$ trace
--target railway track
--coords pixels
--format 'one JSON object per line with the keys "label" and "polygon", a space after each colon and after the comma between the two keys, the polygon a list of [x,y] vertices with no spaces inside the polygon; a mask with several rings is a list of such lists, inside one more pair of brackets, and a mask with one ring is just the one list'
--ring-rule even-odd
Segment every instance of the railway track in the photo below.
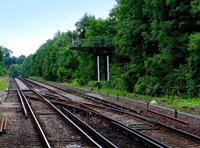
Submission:
{"label": "railway track", "polygon": [[[93,110],[113,119],[123,124],[132,129],[137,130],[167,145],[174,147],[198,147],[200,146],[199,137],[196,136],[164,125],[158,122],[154,121],[150,121],[147,119],[140,119],[142,118],[137,115],[138,112],[134,110],[127,108],[120,107],[119,105],[114,105],[111,103],[106,102],[108,101],[102,101],[105,102],[106,106],[92,105],[91,102],[98,102],[99,100],[90,96],[88,97],[87,95],[72,91],[68,90],[63,90],[62,88],[62,91],[66,91],[67,93],[71,93],[77,95],[75,96],[80,95],[79,97],[81,97],[78,102],[83,105],[88,107],[91,110]],[[85,101],[81,102],[80,100],[83,99],[83,98],[89,100],[91,98],[92,101]],[[39,83],[39,85],[43,85],[43,87],[50,86],[46,84],[45,85],[45,86],[41,83]],[[103,104],[101,100],[103,99],[99,99],[101,104]],[[34,83],[32,80],[28,82],[30,82]],[[54,87],[50,85],[51,89]],[[55,96],[51,97],[55,99]],[[53,89],[57,89],[59,88],[55,88]],[[57,100],[59,100],[58,97]],[[135,113],[137,114],[132,114]]]}
{"label": "railway track", "polygon": [[81,93],[68,89],[64,89],[53,86],[42,82],[30,80],[31,79],[22,79],[22,78],[20,79],[26,82],[30,82],[28,83],[34,84],[40,87],[43,87],[53,92],[54,93],[56,93],[62,97],[66,98],[64,99],[72,100],[77,102],[97,104],[101,104],[105,106],[109,107],[126,111],[131,112],[138,114],[140,113],[136,110],[119,105],[106,100],[100,99],[96,97]]}
{"label": "railway track", "polygon": [[182,131],[164,125],[155,121],[151,121],[144,119],[138,118],[137,119],[135,115],[125,113],[111,109],[104,109],[100,106],[99,108],[96,104],[96,106],[90,106],[90,108],[104,115],[116,120],[117,121],[129,127],[129,128],[138,130],[143,133],[167,145],[175,147],[196,147],[200,146],[199,138],[193,135],[191,135]]}
{"label": "railway track", "polygon": [[[32,118],[37,128],[43,143],[44,147],[62,147],[71,146],[75,145],[81,147],[116,147],[116,146],[103,137],[98,137],[98,142],[96,142],[97,139],[94,134],[88,131],[86,132],[84,131],[70,119],[67,117],[57,108],[50,102],[45,98],[39,94],[39,93],[32,89],[34,93],[35,97],[39,97],[43,100],[42,101],[34,100],[30,100],[28,101],[24,94],[22,90],[20,90],[20,93],[23,97],[26,103],[26,106],[28,106],[28,109],[31,113]],[[19,81],[17,85],[20,85]],[[97,143],[99,142],[100,144]]]}
{"label": "railway track", "polygon": [[[108,128],[107,130],[108,126],[110,129],[111,125],[110,124],[103,128],[104,127],[97,128],[94,128],[95,131],[100,132],[104,131],[103,137],[105,136],[107,137],[109,141],[113,142],[118,147],[151,147],[168,147],[164,145],[163,144],[158,142],[153,139],[145,137],[143,135],[136,133],[132,134],[134,133],[131,133],[133,137],[135,136],[137,140],[137,141],[132,140],[132,138],[130,138],[130,134],[128,135],[127,135],[120,131],[116,130],[115,131],[114,133],[107,132]],[[99,120],[92,120],[92,119],[88,118],[88,120],[90,119],[90,121],[89,123],[93,122],[90,126],[95,124],[96,125],[92,127],[99,127],[100,124],[101,126],[101,121]],[[32,84],[27,84],[29,83],[25,82],[28,86],[33,87]],[[40,97],[45,100],[47,99],[42,96]],[[127,129],[123,129],[124,132],[126,130],[127,133]],[[49,94],[48,96],[54,96],[50,94]],[[36,93],[37,93],[34,89],[33,91]],[[115,136],[115,138],[109,138],[112,137]],[[87,118],[83,118],[81,119],[85,119]],[[33,95],[32,98],[34,98]],[[136,136],[135,134],[136,134],[138,135]],[[100,122],[95,122],[98,121]],[[125,128],[124,125],[123,127]],[[114,141],[112,140],[115,139]],[[62,100],[64,100],[63,98]],[[69,101],[68,99],[67,101]],[[35,97],[36,99],[36,96]]]}
{"label": "railway track", "polygon": [[2,113],[4,117],[6,117],[9,121],[7,125],[8,129],[6,134],[0,135],[0,147],[4,148],[19,147],[29,148],[30,147],[39,148],[43,148],[42,143],[36,130],[31,120],[27,120],[23,114],[22,107],[20,104],[20,102],[17,91],[18,89],[16,84],[14,80],[12,78],[9,80],[8,87],[8,92],[7,97],[4,102],[3,105],[1,113]]}

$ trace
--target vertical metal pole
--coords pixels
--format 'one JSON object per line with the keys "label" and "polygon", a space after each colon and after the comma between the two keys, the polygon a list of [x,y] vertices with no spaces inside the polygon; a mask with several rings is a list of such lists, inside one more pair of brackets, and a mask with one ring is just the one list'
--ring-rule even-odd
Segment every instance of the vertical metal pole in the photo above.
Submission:
{"label": "vertical metal pole", "polygon": [[177,110],[175,110],[175,118],[177,118]]}
{"label": "vertical metal pole", "polygon": [[107,56],[107,80],[109,81],[110,80],[109,77],[109,56]]}
{"label": "vertical metal pole", "polygon": [[97,56],[97,65],[98,77],[98,82],[100,82],[100,67],[99,60],[99,56]]}
{"label": "vertical metal pole", "polygon": [[73,32],[72,33],[72,47],[74,47],[74,43]]}

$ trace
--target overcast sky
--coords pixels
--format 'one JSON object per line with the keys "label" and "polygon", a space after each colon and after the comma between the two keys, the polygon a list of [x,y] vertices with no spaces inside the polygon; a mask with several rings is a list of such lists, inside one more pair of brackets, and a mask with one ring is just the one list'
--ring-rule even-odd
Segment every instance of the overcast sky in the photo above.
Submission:
{"label": "overcast sky", "polygon": [[27,56],[34,53],[39,48],[41,44],[45,43],[47,39],[52,39],[55,33],[59,30],[62,32],[67,32],[68,30],[75,31],[75,23],[84,16],[85,12],[86,13],[93,15],[97,18],[101,18],[106,19],[111,9],[117,4],[115,0],[0,0],[0,46],[3,46],[13,51],[13,55],[17,57],[23,54]]}

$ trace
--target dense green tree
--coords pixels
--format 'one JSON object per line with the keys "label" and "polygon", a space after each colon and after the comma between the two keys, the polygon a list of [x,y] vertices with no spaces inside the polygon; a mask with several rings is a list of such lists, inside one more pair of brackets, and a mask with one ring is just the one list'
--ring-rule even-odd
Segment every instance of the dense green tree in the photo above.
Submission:
{"label": "dense green tree", "polygon": [[0,66],[2,67],[4,64],[4,54],[2,46],[0,46]]}
{"label": "dense green tree", "polygon": [[[117,5],[111,10],[108,19],[95,18],[93,15],[84,14],[82,18],[75,23],[76,28],[73,32],[76,34],[83,28],[83,32],[74,41],[85,38],[89,39],[102,38],[113,38],[116,50],[110,51],[110,70],[111,74],[110,78],[112,87],[122,90],[144,94],[155,95],[161,91],[177,93],[178,92],[187,97],[193,97],[199,95],[200,71],[200,54],[200,37],[199,33],[200,27],[200,4],[199,0],[184,0],[180,1],[172,0],[155,0],[151,1],[147,0],[140,1],[136,0],[117,0]],[[47,80],[60,81],[66,80],[71,81],[75,79],[82,84],[87,84],[88,81],[97,80],[96,50],[85,49],[84,51],[69,50],[69,41],[72,37],[71,31],[64,33],[58,31],[52,40],[48,40],[38,49],[36,53],[27,57],[22,64],[22,76],[41,76]],[[100,56],[101,75],[106,75],[106,60],[105,56]],[[7,60],[13,64],[15,60],[14,56],[11,61]]]}
{"label": "dense green tree", "polygon": [[25,55],[22,55],[18,57],[16,63],[20,65],[21,64],[22,64],[26,57]]}
{"label": "dense green tree", "polygon": [[1,46],[0,47],[4,53],[4,57],[10,57],[10,56],[13,52],[5,47]]}
{"label": "dense green tree", "polygon": [[2,46],[0,46],[0,76],[5,76],[6,74],[6,70],[3,68],[4,64],[4,50],[8,49]]}
{"label": "dense green tree", "polygon": [[17,77],[21,75],[21,65],[16,64],[12,64],[14,65],[11,65],[10,70],[10,76],[13,78]]}

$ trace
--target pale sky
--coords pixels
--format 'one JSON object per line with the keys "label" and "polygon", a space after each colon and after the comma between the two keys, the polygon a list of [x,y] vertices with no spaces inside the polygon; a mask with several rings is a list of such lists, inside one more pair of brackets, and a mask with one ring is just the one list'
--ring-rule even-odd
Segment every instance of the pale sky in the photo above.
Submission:
{"label": "pale sky", "polygon": [[81,19],[84,15],[86,13],[93,15],[97,18],[101,18],[106,19],[111,9],[117,4],[116,0],[0,0],[0,46],[3,46],[13,51],[13,56],[17,57],[23,54],[27,56],[31,54],[35,53],[38,48],[49,39],[52,39],[55,33],[59,30],[62,32],[72,31],[75,30],[75,23]]}

